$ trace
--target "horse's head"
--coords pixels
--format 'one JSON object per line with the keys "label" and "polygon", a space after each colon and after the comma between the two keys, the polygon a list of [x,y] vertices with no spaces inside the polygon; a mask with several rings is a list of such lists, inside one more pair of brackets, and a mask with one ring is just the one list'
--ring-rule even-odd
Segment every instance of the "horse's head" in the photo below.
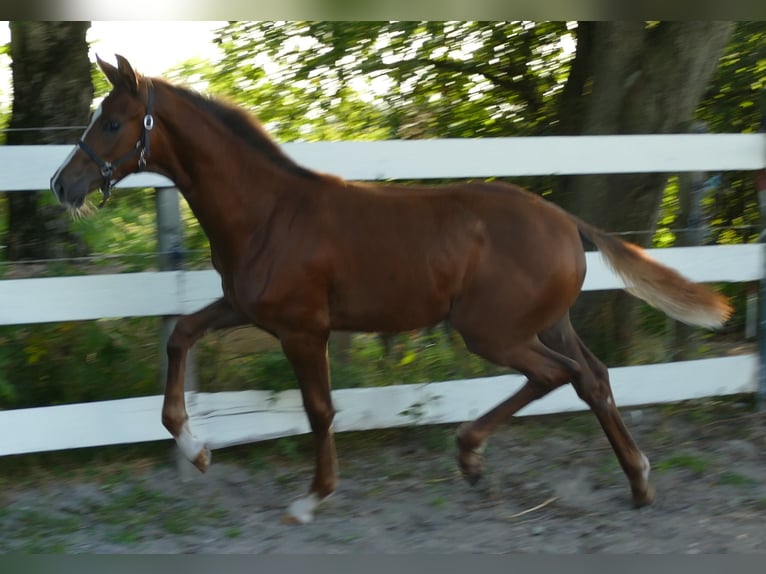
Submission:
{"label": "horse's head", "polygon": [[97,189],[101,189],[105,201],[109,196],[111,187],[122,178],[145,167],[149,151],[150,134],[154,123],[152,112],[153,102],[153,92],[151,82],[136,73],[124,57],[117,55],[117,68],[97,57],[99,66],[113,87],[96,111],[76,147],[52,177],[51,188],[59,201],[71,207],[78,208],[82,205],[87,194]]}

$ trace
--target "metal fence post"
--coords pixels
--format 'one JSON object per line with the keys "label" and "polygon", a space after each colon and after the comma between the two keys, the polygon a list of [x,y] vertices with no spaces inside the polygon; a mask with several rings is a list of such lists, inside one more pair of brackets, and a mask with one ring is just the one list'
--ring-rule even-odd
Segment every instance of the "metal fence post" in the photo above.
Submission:
{"label": "metal fence post", "polygon": [[[175,187],[156,189],[157,238],[158,246],[158,266],[160,271],[179,271],[183,269],[184,258],[183,239],[183,229],[180,210],[179,192]],[[167,375],[167,356],[166,349],[167,343],[177,321],[177,316],[166,316],[162,318],[161,335],[161,355],[162,361],[161,382],[163,389]],[[185,374],[185,391],[197,391],[194,347],[187,354]],[[174,450],[174,456],[181,480],[189,480],[195,472],[192,464],[185,459],[177,446]]]}

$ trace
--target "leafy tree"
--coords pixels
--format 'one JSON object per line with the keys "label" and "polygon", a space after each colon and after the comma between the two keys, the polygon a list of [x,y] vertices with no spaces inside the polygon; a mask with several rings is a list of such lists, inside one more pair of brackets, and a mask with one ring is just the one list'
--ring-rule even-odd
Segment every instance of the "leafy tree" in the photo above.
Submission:
{"label": "leafy tree", "polygon": [[[0,130],[6,128],[10,119],[9,110],[3,106],[0,110]],[[10,57],[10,44],[0,45],[0,62],[3,62],[5,59]],[[4,144],[5,132],[0,131],[0,145]],[[0,97],[6,98],[7,94],[0,87]]]}
{"label": "leafy tree", "polygon": [[[724,133],[753,133],[766,128],[766,70],[766,22],[762,21],[739,22],[730,41],[726,47],[714,77],[698,107],[697,118],[707,126],[708,131]],[[712,224],[716,230],[714,236],[715,241],[721,243],[736,243],[756,240],[760,219],[757,192],[752,173],[728,172],[721,174],[722,182],[715,195],[707,199],[707,209]]]}
{"label": "leafy tree", "polygon": [[[354,123],[356,137],[369,137],[338,108],[345,101],[361,104],[356,90],[377,89],[374,96],[362,106],[367,124],[386,126],[388,138],[457,137],[483,137],[550,133],[553,95],[562,88],[561,80],[569,57],[559,39],[568,32],[566,23],[448,22],[331,22],[233,22],[219,31],[216,39],[225,55],[217,70],[218,78],[226,78],[241,99],[257,107],[263,100],[258,92],[267,84],[264,66],[268,66],[268,83],[288,92],[284,118],[293,118],[296,110],[301,110],[301,118],[314,115],[332,123],[339,136]],[[289,96],[294,89],[311,98],[296,100]]]}
{"label": "leafy tree", "polygon": [[[566,128],[569,133],[586,134],[682,133],[689,131],[697,107],[717,66],[721,54],[735,26],[732,22],[579,22],[577,29],[578,48],[560,103],[560,118],[567,118]],[[562,178],[553,197],[568,210],[607,230],[617,232],[655,229],[668,173],[579,176]],[[607,294],[585,293],[573,310],[573,320],[593,350],[611,362],[627,362],[635,329],[636,302],[625,293],[614,292]],[[632,240],[647,245],[651,240],[651,234],[627,236]]]}
{"label": "leafy tree", "polygon": [[[10,21],[11,37],[10,47],[14,93],[10,128],[27,128],[81,126],[87,123],[93,91],[90,81],[88,51],[86,36],[90,22],[68,22]],[[10,192],[8,196],[8,227],[5,239],[9,259],[37,259],[84,254],[86,247],[71,232],[68,219],[59,206],[44,205],[38,192]],[[14,131],[7,134],[6,143],[10,145],[71,143],[81,130],[71,131]]]}

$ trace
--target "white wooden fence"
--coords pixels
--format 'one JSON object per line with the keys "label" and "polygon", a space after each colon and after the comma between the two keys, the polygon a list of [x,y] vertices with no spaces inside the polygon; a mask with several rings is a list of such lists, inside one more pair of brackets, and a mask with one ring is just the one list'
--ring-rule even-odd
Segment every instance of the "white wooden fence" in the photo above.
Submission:
{"label": "white wooden fence", "polygon": [[[351,179],[470,178],[556,174],[754,170],[766,168],[766,135],[716,135],[601,136],[364,142],[287,143],[284,150],[303,165]],[[139,316],[167,316],[190,312],[220,296],[220,282],[213,271],[175,271],[0,281],[0,325]],[[170,439],[160,422],[161,396],[0,412],[0,455]],[[463,421],[474,417],[513,393],[523,380],[517,375],[477,379],[338,390],[333,393],[337,414],[335,428],[340,431]],[[755,355],[742,355],[610,370],[617,405],[624,406],[667,402],[756,391],[758,363]],[[186,393],[194,431],[213,448],[309,432],[297,389],[284,392]],[[760,244],[652,250],[652,255],[696,281],[744,282],[762,280],[763,258]],[[71,149],[67,146],[0,146],[0,191],[46,189],[51,175]],[[568,385],[519,412],[519,416],[586,409]],[[589,254],[585,290],[616,289],[623,284],[602,262],[599,254]],[[138,174],[125,179],[118,187],[163,187],[173,185],[166,179],[150,174]]]}

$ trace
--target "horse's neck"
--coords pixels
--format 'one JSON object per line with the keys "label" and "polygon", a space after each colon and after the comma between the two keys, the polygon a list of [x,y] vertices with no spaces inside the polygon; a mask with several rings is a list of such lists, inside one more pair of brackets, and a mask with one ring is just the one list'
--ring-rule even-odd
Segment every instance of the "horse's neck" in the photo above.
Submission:
{"label": "horse's neck", "polygon": [[185,198],[190,208],[202,227],[213,248],[224,260],[238,257],[249,237],[267,222],[279,198],[279,190],[285,188],[279,182],[283,174],[265,158],[256,151],[240,146],[236,156],[222,157],[219,144],[208,141],[200,141],[198,145],[187,147],[175,153],[176,158],[173,170],[169,175]]}
{"label": "horse's neck", "polygon": [[[244,179],[234,179],[231,175],[219,174],[214,177],[209,176],[193,178],[192,184],[179,188],[209,240],[213,250],[217,252],[223,262],[238,259],[242,254],[247,242],[252,235],[267,224],[279,200],[278,187],[273,184],[264,185],[259,182],[259,169],[265,171],[273,168],[248,161],[244,163],[249,169],[239,168],[239,172],[250,172],[254,175]],[[263,179],[271,179],[263,173]]]}
{"label": "horse's neck", "polygon": [[266,225],[274,210],[287,193],[293,195],[296,187],[293,175],[264,151],[243,141],[215,117],[201,112],[191,104],[178,97],[163,110],[159,109],[161,99],[157,98],[157,115],[163,117],[167,123],[167,153],[163,158],[163,167],[184,196],[219,257],[233,261],[241,256],[250,237]]}
{"label": "horse's neck", "polygon": [[[274,185],[259,185],[259,171],[268,172],[269,165],[259,165],[258,160],[241,160],[247,169],[237,166],[230,170],[209,161],[204,150],[200,150],[198,157],[190,157],[188,161],[182,161],[183,171],[179,174],[170,174],[210,242],[211,248],[220,255],[222,264],[233,258],[238,258],[248,237],[265,224],[276,204],[276,194]],[[245,180],[238,177],[245,172],[249,175]]]}

